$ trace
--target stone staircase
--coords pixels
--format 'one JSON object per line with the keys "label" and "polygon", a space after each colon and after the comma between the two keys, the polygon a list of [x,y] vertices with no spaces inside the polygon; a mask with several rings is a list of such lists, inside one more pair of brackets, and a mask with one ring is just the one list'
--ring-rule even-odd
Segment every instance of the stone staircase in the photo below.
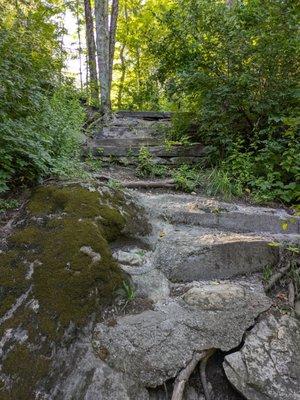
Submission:
{"label": "stone staircase", "polygon": [[94,138],[89,146],[96,157],[100,157],[104,162],[113,160],[127,165],[133,163],[136,156],[138,156],[141,147],[146,147],[153,156],[154,162],[163,164],[193,163],[199,160],[203,152],[203,146],[199,143],[195,143],[185,146],[179,144],[166,148],[165,144],[166,132],[170,129],[171,123],[171,113],[143,112],[129,112],[123,111],[115,114],[110,122],[105,126],[95,131]]}
{"label": "stone staircase", "polygon": [[[279,383],[278,369],[282,358],[289,357],[296,369],[297,358],[296,354],[300,337],[299,324],[295,318],[288,316],[274,318],[272,300],[266,295],[262,282],[262,274],[266,267],[271,268],[279,263],[281,250],[272,243],[300,244],[300,218],[291,216],[285,210],[228,203],[201,196],[148,191],[128,190],[134,201],[142,207],[152,229],[148,235],[130,243],[119,244],[114,250],[114,255],[123,270],[131,276],[137,298],[143,298],[153,302],[153,307],[130,315],[118,316],[112,324],[102,323],[97,325],[95,331],[95,349],[106,348],[108,355],[106,361],[111,367],[130,375],[135,380],[148,388],[150,400],[170,400],[173,388],[172,379],[177,371],[188,365],[195,352],[210,348],[222,350],[221,362],[211,361],[213,372],[207,376],[211,400],[232,400],[273,398],[277,400],[296,399],[300,384],[299,377],[295,380],[286,363]],[[252,353],[251,345],[258,340],[254,334],[242,364],[243,370],[239,370],[240,355],[238,346],[242,346],[244,334],[254,326],[259,332],[259,343]],[[183,400],[204,400],[202,387],[197,384],[199,377],[196,371],[194,377],[187,383]],[[276,349],[272,348],[271,341],[279,336],[282,329],[286,333],[276,344]],[[235,392],[225,378],[224,368],[229,379],[239,390]],[[249,358],[255,369],[245,370]],[[252,386],[254,380],[256,386],[254,398]],[[145,399],[140,393],[133,398]],[[263,364],[260,356],[263,352]],[[236,377],[241,372],[241,379]],[[286,341],[290,347],[286,349]]]}
{"label": "stone staircase", "polygon": [[143,204],[156,228],[157,243],[155,249],[152,265],[160,270],[173,282],[189,282],[196,280],[228,279],[251,273],[262,272],[265,267],[275,265],[279,259],[279,248],[272,243],[300,243],[300,219],[291,216],[284,210],[225,203],[209,198],[194,195],[172,194],[156,194],[148,193],[138,193],[139,202]]}

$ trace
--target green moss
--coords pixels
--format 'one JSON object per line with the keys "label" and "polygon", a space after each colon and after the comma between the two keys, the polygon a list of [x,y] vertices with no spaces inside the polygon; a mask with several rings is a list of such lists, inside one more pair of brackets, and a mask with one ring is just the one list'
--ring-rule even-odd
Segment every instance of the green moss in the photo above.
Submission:
{"label": "green moss", "polygon": [[33,215],[40,216],[46,215],[52,213],[60,213],[64,212],[71,216],[79,216],[82,218],[90,218],[97,217],[100,213],[101,197],[97,191],[91,191],[80,186],[62,186],[62,187],[51,185],[52,186],[39,187],[33,194],[28,205],[28,209]]}
{"label": "green moss", "polygon": [[37,355],[31,351],[25,344],[17,344],[8,354],[3,363],[2,372],[10,376],[14,382],[12,389],[3,393],[3,397],[9,399],[31,400],[35,398],[36,383],[45,375],[49,367],[49,360],[42,355]]}
{"label": "green moss", "polygon": [[[34,273],[34,280],[35,284],[34,291],[35,297],[39,300],[43,315],[42,328],[47,332],[51,320],[55,325],[59,316],[59,325],[64,328],[72,321],[80,324],[95,310],[98,305],[111,301],[115,290],[121,285],[124,277],[116,262],[112,258],[108,243],[94,223],[86,220],[80,221],[73,218],[65,218],[60,220],[52,220],[41,231],[39,246],[41,250],[40,260],[42,264],[37,267]],[[91,257],[80,251],[83,246],[89,246],[96,253],[100,253],[101,261],[93,262]]]}
{"label": "green moss", "polygon": [[[118,196],[116,202],[108,195],[103,196],[96,192],[91,192],[79,186],[56,187],[50,186],[40,188],[33,194],[28,204],[28,209],[22,217],[22,225],[13,233],[8,244],[11,250],[0,254],[0,310],[2,316],[15,303],[16,299],[32,285],[30,297],[1,328],[1,332],[11,328],[21,327],[26,330],[29,338],[26,342],[15,347],[8,355],[3,364],[3,373],[8,374],[15,382],[12,392],[5,392],[5,388],[0,388],[0,398],[27,400],[33,398],[33,391],[40,379],[47,375],[49,366],[45,356],[53,347],[53,341],[58,347],[71,321],[77,329],[85,325],[96,311],[100,311],[102,306],[111,302],[126,277],[113,258],[109,245],[109,241],[116,239],[124,227],[126,219],[119,210],[122,205],[122,195]],[[36,313],[28,307],[28,302],[34,298],[40,307]],[[101,256],[94,258],[82,251],[82,247],[87,247]],[[34,263],[34,270],[30,279],[26,279],[29,263]],[[44,347],[43,352],[38,348],[42,342]]]}
{"label": "green moss", "polygon": [[26,291],[29,285],[25,278],[26,272],[26,267],[21,261],[16,251],[8,251],[8,252],[0,254],[0,316],[4,315],[12,306],[16,301],[19,296]]}
{"label": "green moss", "polygon": [[[108,242],[120,235],[125,223],[125,218],[118,210],[109,204],[107,196],[104,201],[98,192],[93,192],[78,186],[72,186],[62,187],[50,186],[37,189],[28,204],[28,211],[35,216],[45,216],[42,221],[31,220],[25,227],[16,231],[11,238],[11,244],[20,252],[25,252],[24,257],[31,262],[38,261],[33,274],[33,290],[34,298],[38,300],[41,310],[40,324],[43,332],[58,338],[64,329],[71,321],[80,324],[99,306],[112,300],[115,290],[123,283],[124,275],[112,257]],[[93,262],[92,258],[81,251],[81,247],[90,247],[93,252],[100,254],[101,259]],[[48,218],[49,213],[59,213],[56,217]],[[24,267],[21,281],[24,281]]]}

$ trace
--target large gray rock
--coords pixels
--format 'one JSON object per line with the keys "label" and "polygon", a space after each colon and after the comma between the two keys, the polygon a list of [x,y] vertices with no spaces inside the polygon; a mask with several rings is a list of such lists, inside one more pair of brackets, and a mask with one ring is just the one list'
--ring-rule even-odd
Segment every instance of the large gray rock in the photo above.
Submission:
{"label": "large gray rock", "polygon": [[157,244],[154,256],[154,266],[159,269],[173,282],[190,282],[194,280],[225,279],[244,274],[260,271],[267,265],[273,265],[276,261],[278,257],[278,248],[273,248],[268,245],[269,241],[260,237],[234,233],[227,233],[204,229],[180,227],[182,228],[170,231],[159,240]]}
{"label": "large gray rock", "polygon": [[[153,310],[149,310],[137,315],[130,315],[123,317],[119,317],[114,325],[102,323],[96,326],[93,347],[102,351],[106,355],[105,360],[109,366],[120,372],[128,374],[135,381],[142,385],[153,387],[159,386],[168,379],[174,377],[189,361],[192,357],[194,352],[212,348],[219,348],[223,350],[229,350],[237,346],[240,342],[246,329],[253,324],[256,317],[270,306],[270,302],[259,285],[236,284],[231,286],[231,303],[220,309],[218,298],[216,306],[209,309],[196,300],[192,306],[182,299],[174,299],[158,302]],[[201,289],[209,294],[215,289],[211,286],[207,285]],[[228,287],[224,285],[222,290],[227,291]]]}
{"label": "large gray rock", "polygon": [[240,351],[226,356],[224,364],[225,373],[232,384],[249,400],[300,400],[300,322],[290,316],[286,315],[278,317],[274,315],[270,314],[259,322],[246,337],[244,345]]}
{"label": "large gray rock", "polygon": [[50,394],[44,392],[40,392],[40,396],[45,396],[37,399],[49,400],[53,399],[62,400],[131,400],[135,399],[144,400],[148,400],[149,396],[146,389],[138,385],[132,380],[128,379],[125,374],[116,372],[101,360],[102,356],[93,351],[91,344],[91,339],[89,335],[79,338],[73,344],[66,352],[61,354],[60,361],[55,364],[54,368],[65,371],[63,375],[53,383]]}

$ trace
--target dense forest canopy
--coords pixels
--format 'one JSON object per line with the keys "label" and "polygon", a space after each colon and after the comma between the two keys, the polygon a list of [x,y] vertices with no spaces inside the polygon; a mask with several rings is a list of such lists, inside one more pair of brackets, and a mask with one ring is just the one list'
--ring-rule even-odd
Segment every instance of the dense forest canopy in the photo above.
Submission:
{"label": "dense forest canopy", "polygon": [[[4,193],[16,186],[35,182],[48,174],[69,175],[80,161],[84,111],[81,104],[93,105],[103,112],[120,109],[174,111],[173,127],[169,135],[170,141],[200,141],[206,145],[206,155],[201,166],[192,171],[198,175],[207,169],[218,190],[241,196],[248,192],[255,200],[265,202],[271,200],[296,203],[300,197],[299,180],[299,117],[297,113],[299,65],[298,25],[299,7],[295,0],[162,0],[76,1],[53,0],[11,1],[0,0],[0,191]],[[80,62],[80,88],[66,71],[67,52],[64,43],[66,13],[72,13],[77,26],[78,58]]]}

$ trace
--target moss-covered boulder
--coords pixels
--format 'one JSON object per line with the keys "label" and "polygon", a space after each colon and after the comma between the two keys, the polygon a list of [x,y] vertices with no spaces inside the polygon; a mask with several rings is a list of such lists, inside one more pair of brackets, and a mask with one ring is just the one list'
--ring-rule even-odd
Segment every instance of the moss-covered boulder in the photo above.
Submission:
{"label": "moss-covered boulder", "polygon": [[79,332],[100,315],[102,308],[114,300],[117,289],[121,287],[126,277],[112,256],[109,243],[119,237],[126,228],[128,219],[132,222],[137,211],[126,197],[118,191],[104,190],[76,185],[51,185],[37,188],[29,200],[26,209],[19,218],[13,231],[0,253],[0,327],[1,341],[0,399],[21,400],[38,398],[36,393],[45,392],[55,377],[54,365],[57,352],[62,348],[66,348],[75,340]]}

